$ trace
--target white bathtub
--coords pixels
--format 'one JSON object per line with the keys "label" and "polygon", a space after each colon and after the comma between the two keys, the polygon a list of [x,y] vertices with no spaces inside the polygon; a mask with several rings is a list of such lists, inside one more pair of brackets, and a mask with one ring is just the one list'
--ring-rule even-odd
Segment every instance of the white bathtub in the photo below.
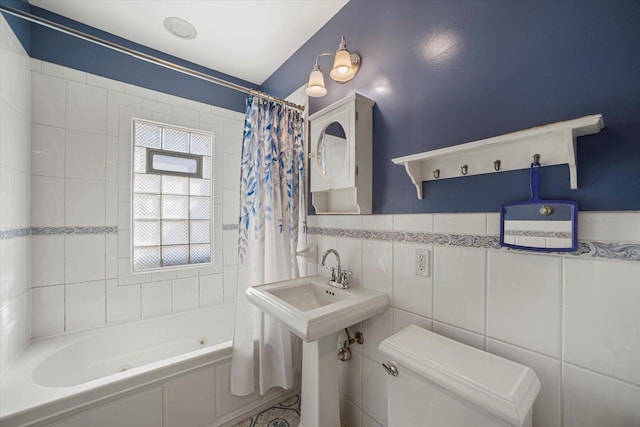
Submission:
{"label": "white bathtub", "polygon": [[235,303],[218,306],[151,319],[33,341],[1,379],[0,392],[0,425],[7,427],[26,425],[86,426],[186,427],[190,425],[222,425],[287,395],[276,391],[263,396],[234,397],[229,394],[229,373],[232,331]]}

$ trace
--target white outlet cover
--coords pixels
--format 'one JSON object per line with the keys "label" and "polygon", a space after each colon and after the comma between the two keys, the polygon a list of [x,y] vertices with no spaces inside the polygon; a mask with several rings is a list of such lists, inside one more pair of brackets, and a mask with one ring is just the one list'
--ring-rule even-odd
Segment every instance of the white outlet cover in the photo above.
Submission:
{"label": "white outlet cover", "polygon": [[414,274],[423,276],[430,277],[430,267],[431,261],[430,250],[420,249],[416,249],[415,254],[415,263]]}

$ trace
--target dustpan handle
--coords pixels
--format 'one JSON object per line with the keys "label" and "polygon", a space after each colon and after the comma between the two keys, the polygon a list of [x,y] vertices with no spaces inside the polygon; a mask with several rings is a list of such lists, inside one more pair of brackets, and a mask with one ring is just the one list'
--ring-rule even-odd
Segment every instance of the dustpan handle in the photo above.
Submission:
{"label": "dustpan handle", "polygon": [[539,162],[531,163],[530,170],[530,180],[531,196],[531,200],[534,201],[540,200],[539,196],[541,183],[541,167]]}

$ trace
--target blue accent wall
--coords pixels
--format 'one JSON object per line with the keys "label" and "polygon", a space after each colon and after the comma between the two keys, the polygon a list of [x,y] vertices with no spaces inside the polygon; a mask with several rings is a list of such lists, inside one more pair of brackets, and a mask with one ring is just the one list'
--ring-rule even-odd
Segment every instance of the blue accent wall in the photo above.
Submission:
{"label": "blue accent wall", "polygon": [[580,210],[640,210],[640,0],[522,0],[390,0],[386,1],[352,0],[272,75],[263,85],[263,90],[283,97],[305,84],[318,53],[337,50],[341,34],[346,35],[348,48],[362,55],[362,67],[353,81],[343,85],[332,82],[328,75],[332,58],[320,58],[328,91],[327,97],[311,99],[311,114],[355,91],[377,101],[374,108],[373,213],[498,211],[500,203],[529,199],[528,171],[515,171],[430,182],[424,185],[425,198],[420,202],[403,167],[391,163],[392,158],[459,144],[536,126],[598,113],[604,114],[605,129],[600,134],[578,138],[578,190],[570,190],[567,165],[542,168],[541,198],[577,200]]}
{"label": "blue accent wall", "polygon": [[[30,30],[31,42],[30,55],[35,58],[127,83],[240,112],[245,112],[246,94],[230,89],[162,67],[52,29],[33,23]],[[31,13],[43,18],[161,59],[168,61],[247,87],[258,88],[254,84],[181,59],[141,45],[31,5]]]}
{"label": "blue accent wall", "polygon": [[[2,13],[3,16],[20,42],[27,53],[29,54],[30,50],[30,36],[29,23],[22,19],[7,13]],[[26,0],[0,0],[0,4],[26,12],[30,12],[30,7]]]}

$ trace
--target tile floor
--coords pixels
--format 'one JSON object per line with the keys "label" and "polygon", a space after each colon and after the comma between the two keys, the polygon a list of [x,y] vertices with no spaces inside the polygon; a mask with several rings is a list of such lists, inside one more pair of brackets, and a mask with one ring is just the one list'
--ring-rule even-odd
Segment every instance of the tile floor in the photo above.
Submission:
{"label": "tile floor", "polygon": [[231,427],[298,427],[300,416],[300,396],[296,395],[270,408],[252,416],[236,424]]}

